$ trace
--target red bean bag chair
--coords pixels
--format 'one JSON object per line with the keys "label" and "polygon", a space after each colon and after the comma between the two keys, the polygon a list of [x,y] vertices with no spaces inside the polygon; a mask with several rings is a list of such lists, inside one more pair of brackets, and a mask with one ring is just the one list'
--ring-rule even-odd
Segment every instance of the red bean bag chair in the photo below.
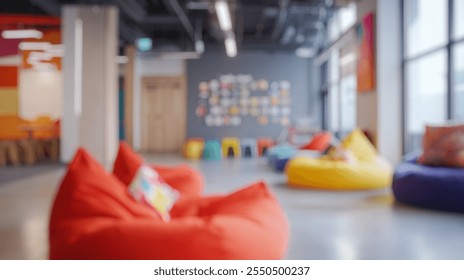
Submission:
{"label": "red bean bag chair", "polygon": [[171,259],[175,260],[200,259],[278,259],[283,258],[287,248],[288,234],[288,224],[280,205],[264,183],[259,182],[224,196],[200,197],[190,196],[180,201],[171,212],[171,221],[165,222],[146,205],[136,202],[129,194],[126,186],[112,174],[108,172],[85,151],[80,149],[71,163],[55,198],[51,213],[49,229],[50,259]]}
{"label": "red bean bag chair", "polygon": [[[179,192],[182,198],[189,196],[200,196],[204,187],[204,180],[201,174],[186,164],[176,166],[172,167],[159,165],[151,165],[151,167],[157,171],[164,181]],[[126,143],[121,142],[119,148],[118,154],[113,167],[113,173],[121,182],[127,186],[129,185],[140,166],[144,163],[143,158],[132,150]]]}
{"label": "red bean bag chair", "polygon": [[309,143],[300,147],[301,150],[313,150],[323,152],[329,147],[332,139],[332,136],[330,132],[321,132],[316,134],[315,134]]}

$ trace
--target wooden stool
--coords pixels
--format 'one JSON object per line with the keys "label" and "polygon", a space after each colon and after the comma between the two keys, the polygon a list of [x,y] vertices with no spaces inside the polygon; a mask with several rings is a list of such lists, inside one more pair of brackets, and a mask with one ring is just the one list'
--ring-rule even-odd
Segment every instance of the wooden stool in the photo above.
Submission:
{"label": "wooden stool", "polygon": [[36,147],[36,142],[33,140],[21,140],[16,144],[19,146],[19,150],[21,157],[20,156],[21,162],[22,162],[27,165],[31,165],[37,162]]}
{"label": "wooden stool", "polygon": [[0,141],[0,167],[5,166],[6,164],[6,150],[4,141]]}
{"label": "wooden stool", "polygon": [[14,166],[18,166],[20,164],[19,149],[17,143],[14,141],[5,141],[4,144],[6,159],[6,163],[9,162]]}
{"label": "wooden stool", "polygon": [[50,145],[49,155],[51,160],[54,161],[58,161],[59,159],[60,143],[60,139],[58,138],[56,138],[51,140]]}

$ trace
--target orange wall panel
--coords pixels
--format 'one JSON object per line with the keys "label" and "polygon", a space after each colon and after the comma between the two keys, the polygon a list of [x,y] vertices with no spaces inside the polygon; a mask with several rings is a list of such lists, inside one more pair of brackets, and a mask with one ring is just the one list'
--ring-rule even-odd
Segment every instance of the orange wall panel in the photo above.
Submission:
{"label": "orange wall panel", "polygon": [[0,66],[0,87],[17,87],[18,85],[18,68],[15,66]]}
{"label": "orange wall panel", "polygon": [[15,87],[0,87],[0,115],[17,115],[18,113],[18,89]]}

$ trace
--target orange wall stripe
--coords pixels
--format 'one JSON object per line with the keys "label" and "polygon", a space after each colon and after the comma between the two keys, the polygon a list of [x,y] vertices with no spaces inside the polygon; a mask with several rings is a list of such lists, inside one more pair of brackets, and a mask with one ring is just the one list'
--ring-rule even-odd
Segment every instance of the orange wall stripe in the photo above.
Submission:
{"label": "orange wall stripe", "polygon": [[18,68],[15,66],[0,66],[0,87],[17,87],[18,85]]}

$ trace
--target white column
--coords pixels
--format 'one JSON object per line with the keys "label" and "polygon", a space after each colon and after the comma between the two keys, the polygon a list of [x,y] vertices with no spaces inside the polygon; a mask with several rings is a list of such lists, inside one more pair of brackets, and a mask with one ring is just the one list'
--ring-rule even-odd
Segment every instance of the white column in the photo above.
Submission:
{"label": "white column", "polygon": [[63,28],[65,52],[63,63],[64,88],[61,145],[61,161],[66,162],[70,161],[77,148],[81,146],[85,148],[98,160],[106,166],[110,166],[115,156],[118,140],[118,117],[117,66],[116,62],[118,35],[118,11],[116,7],[110,6],[93,6],[71,5],[63,7]]}
{"label": "white column", "polygon": [[400,10],[401,0],[377,0],[377,20],[376,24],[377,36],[376,52],[377,56],[377,127],[377,145],[380,154],[392,163],[395,164],[401,160],[402,154],[402,128],[401,123],[402,109],[401,86],[401,20]]}

